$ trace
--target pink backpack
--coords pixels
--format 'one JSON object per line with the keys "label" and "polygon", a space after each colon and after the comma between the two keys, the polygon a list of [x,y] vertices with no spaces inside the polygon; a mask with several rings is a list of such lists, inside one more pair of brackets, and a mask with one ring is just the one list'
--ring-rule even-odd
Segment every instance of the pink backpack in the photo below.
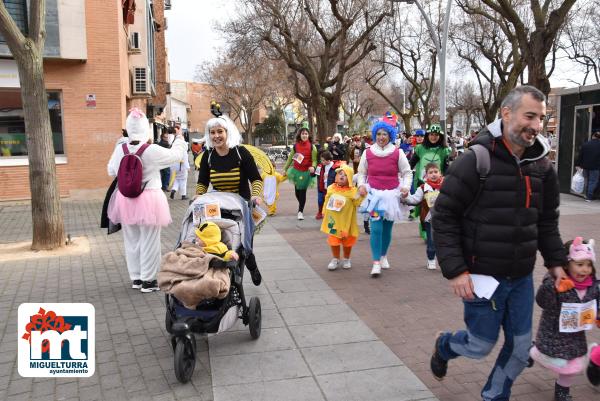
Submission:
{"label": "pink backpack", "polygon": [[143,164],[141,158],[143,153],[149,145],[146,143],[141,146],[135,154],[131,154],[128,149],[127,144],[122,144],[124,155],[120,163],[117,178],[119,192],[124,196],[130,198],[136,198],[143,192],[142,182]]}

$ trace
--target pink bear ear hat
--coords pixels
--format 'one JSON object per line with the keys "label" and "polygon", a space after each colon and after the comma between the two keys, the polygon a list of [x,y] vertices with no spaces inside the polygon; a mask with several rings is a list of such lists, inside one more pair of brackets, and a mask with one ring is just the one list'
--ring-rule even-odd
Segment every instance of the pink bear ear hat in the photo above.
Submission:
{"label": "pink bear ear hat", "polygon": [[590,260],[595,263],[594,240],[590,239],[587,244],[584,244],[582,237],[576,237],[573,241],[569,248],[569,252],[568,257],[569,260],[578,261]]}
{"label": "pink bear ear hat", "polygon": [[591,350],[589,358],[595,365],[600,366],[600,346],[596,346]]}

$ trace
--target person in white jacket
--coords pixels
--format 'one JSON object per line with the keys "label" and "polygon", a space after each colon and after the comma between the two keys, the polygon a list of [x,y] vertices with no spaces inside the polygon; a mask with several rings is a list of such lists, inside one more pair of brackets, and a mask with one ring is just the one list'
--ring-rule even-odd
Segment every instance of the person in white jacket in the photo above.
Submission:
{"label": "person in white jacket", "polygon": [[[113,193],[108,208],[108,216],[113,223],[122,225],[126,260],[127,266],[132,284],[132,288],[139,289],[144,293],[158,290],[156,278],[160,265],[161,253],[160,233],[162,227],[172,223],[168,202],[161,188],[161,181],[160,170],[186,157],[187,147],[182,134],[175,137],[171,148],[164,148],[155,144],[150,144],[140,157],[143,165],[142,176],[143,190],[141,194],[134,198],[126,197],[117,190]],[[148,120],[144,114],[137,108],[132,108],[126,122],[126,127],[129,137],[127,148],[129,152],[135,154],[141,146],[150,140],[150,128]],[[116,146],[106,168],[110,177],[117,177],[121,160],[124,156],[123,146]]]}
{"label": "person in white jacket", "polygon": [[178,191],[181,195],[181,199],[184,200],[188,199],[187,196],[187,187],[188,171],[190,170],[190,166],[187,153],[186,153],[184,158],[176,162],[170,166],[171,178],[172,182],[171,189],[170,198],[173,199]]}

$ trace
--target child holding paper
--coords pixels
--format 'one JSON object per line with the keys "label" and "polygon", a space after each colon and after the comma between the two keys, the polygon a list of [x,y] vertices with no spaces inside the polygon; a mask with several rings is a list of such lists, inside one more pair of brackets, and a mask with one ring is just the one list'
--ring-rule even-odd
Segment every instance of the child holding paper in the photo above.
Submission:
{"label": "child holding paper", "polygon": [[581,237],[577,237],[566,243],[565,247],[568,253],[568,264],[565,268],[568,277],[562,280],[558,289],[554,286],[555,279],[548,275],[544,279],[536,295],[536,302],[543,309],[535,343],[530,352],[530,356],[541,365],[557,373],[558,377],[555,384],[555,400],[560,401],[568,401],[573,399],[569,393],[576,376],[586,370],[586,361],[587,345],[585,331],[593,327],[597,312],[597,306],[600,299],[600,291],[596,277],[594,265],[595,255],[593,247],[595,241],[591,240],[584,242]]}
{"label": "child holding paper", "polygon": [[[331,247],[333,258],[328,265],[328,270],[335,270],[341,264],[342,268],[347,269],[351,269],[351,263],[350,258],[352,247],[356,243],[359,233],[356,218],[357,207],[360,205],[365,196],[359,196],[357,188],[353,185],[353,168],[343,163],[336,171],[335,182],[328,187],[324,202],[324,218],[321,227],[321,231],[328,234],[328,243]],[[340,264],[340,244],[343,248],[343,252],[344,260]]]}

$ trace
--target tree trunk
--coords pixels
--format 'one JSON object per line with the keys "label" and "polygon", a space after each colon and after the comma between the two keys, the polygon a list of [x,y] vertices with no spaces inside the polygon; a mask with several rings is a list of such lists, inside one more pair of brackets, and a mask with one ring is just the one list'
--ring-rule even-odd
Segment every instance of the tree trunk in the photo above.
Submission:
{"label": "tree trunk", "polygon": [[545,63],[544,61],[540,62],[533,57],[528,62],[527,66],[528,70],[528,84],[535,87],[541,91],[547,96],[550,93],[551,87],[546,71]]}
{"label": "tree trunk", "polygon": [[43,72],[43,59],[39,50],[32,45],[28,52],[24,52],[15,57],[19,71],[26,132],[29,164],[29,178],[31,193],[31,198],[33,234],[32,250],[53,249],[64,245],[65,239],[62,210],[56,174],[55,156]]}

